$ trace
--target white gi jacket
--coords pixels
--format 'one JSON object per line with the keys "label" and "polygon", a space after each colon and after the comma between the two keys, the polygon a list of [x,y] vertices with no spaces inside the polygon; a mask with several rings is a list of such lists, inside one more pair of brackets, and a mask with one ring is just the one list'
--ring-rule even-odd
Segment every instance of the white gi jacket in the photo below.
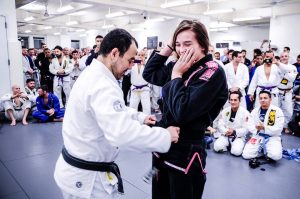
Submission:
{"label": "white gi jacket", "polygon": [[[148,84],[149,83],[145,80],[144,79],[142,75],[144,70],[145,65],[141,65],[139,70],[138,65],[138,64],[136,64],[132,67],[131,72],[131,84],[134,86],[140,86]],[[150,90],[149,87],[148,88],[147,86],[148,90]]]}
{"label": "white gi jacket", "polygon": [[293,84],[296,78],[297,74],[298,74],[297,69],[294,65],[288,64],[286,65],[282,63],[280,63],[280,66],[282,66],[282,65],[287,68],[286,74],[285,72],[281,80],[279,86],[278,84],[278,88],[283,89],[291,89],[293,88]]}
{"label": "white gi jacket", "polygon": [[227,132],[228,128],[231,128],[236,131],[236,136],[239,137],[243,137],[249,132],[250,132],[254,133],[256,129],[255,128],[254,122],[252,117],[248,111],[244,108],[240,106],[237,112],[235,117],[234,122],[229,121],[231,113],[231,107],[226,108],[221,112],[221,116],[218,122],[218,130],[223,136]]}
{"label": "white gi jacket", "polygon": [[[65,147],[70,154],[80,159],[97,162],[110,162],[115,160],[119,152],[119,148],[129,148],[140,151],[147,152],[154,151],[163,152],[167,152],[171,144],[171,140],[170,135],[166,129],[155,127],[151,128],[146,125],[142,125],[146,115],[126,106],[123,97],[123,93],[111,71],[102,63],[94,59],[90,66],[83,71],[78,79],[71,92],[64,118],[62,133]],[[102,174],[107,174],[104,172],[98,172],[79,169],[68,164],[64,160],[60,154],[56,166],[54,175],[57,185],[64,191],[75,196],[85,198],[89,198],[94,186],[100,186],[94,182],[101,178],[102,184],[109,184]],[[80,187],[76,186],[77,182],[80,182]]]}
{"label": "white gi jacket", "polygon": [[[271,136],[280,136],[283,129],[284,123],[284,116],[282,111],[279,107],[272,105],[270,105],[270,106],[266,113],[264,121],[264,127],[265,129],[263,133],[267,134]],[[252,116],[254,121],[255,125],[258,125],[260,122],[259,115],[260,117],[260,106],[259,108],[255,108],[251,113]]]}
{"label": "white gi jacket", "polygon": [[30,102],[34,103],[35,105],[36,101],[36,98],[39,96],[36,89],[34,88],[33,90],[29,89],[26,85],[25,90],[25,91]]}
{"label": "white gi jacket", "polygon": [[226,75],[228,87],[229,91],[232,87],[238,87],[243,95],[244,97],[246,93],[245,90],[245,89],[248,85],[249,81],[249,74],[248,67],[240,62],[238,66],[235,74],[234,69],[232,62],[230,62],[224,66],[224,70]]}
{"label": "white gi jacket", "polygon": [[65,71],[64,78],[63,76],[63,81],[70,81],[70,77],[69,75],[72,71],[74,66],[70,60],[64,56],[63,55],[61,66],[57,58],[53,58],[51,64],[50,62],[49,70],[54,76],[55,74],[55,78],[58,78],[58,74],[57,73],[60,69],[64,69]]}
{"label": "white gi jacket", "polygon": [[29,57],[23,56],[22,55],[22,60],[23,72],[26,73],[30,71],[31,70],[32,70],[30,66],[30,64],[28,58]]}

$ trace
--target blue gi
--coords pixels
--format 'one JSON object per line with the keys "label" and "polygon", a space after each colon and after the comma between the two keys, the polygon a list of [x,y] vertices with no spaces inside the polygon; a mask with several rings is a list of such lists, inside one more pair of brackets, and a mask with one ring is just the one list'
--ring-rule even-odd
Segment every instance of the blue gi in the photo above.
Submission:
{"label": "blue gi", "polygon": [[[63,118],[65,110],[64,109],[60,109],[60,104],[58,98],[58,97],[51,93],[49,93],[48,96],[48,103],[46,104],[45,105],[44,98],[40,96],[37,97],[36,102],[37,107],[37,111],[34,111],[32,114],[33,117],[42,121],[42,122],[46,122],[47,120]],[[47,111],[53,108],[55,109],[55,113],[50,118],[49,115],[47,112]]]}

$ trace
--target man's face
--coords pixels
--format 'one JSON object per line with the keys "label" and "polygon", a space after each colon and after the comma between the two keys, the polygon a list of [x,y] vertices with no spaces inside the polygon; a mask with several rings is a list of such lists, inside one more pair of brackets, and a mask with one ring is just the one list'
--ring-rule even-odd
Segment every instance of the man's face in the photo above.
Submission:
{"label": "man's face", "polygon": [[21,92],[20,87],[21,86],[13,86],[12,91],[14,95],[15,95]]}
{"label": "man's face", "polygon": [[265,109],[269,108],[269,107],[271,103],[271,99],[267,93],[263,93],[259,95],[259,100],[261,107]]}
{"label": "man's face", "polygon": [[27,83],[27,87],[32,90],[33,89],[35,88],[35,82],[33,81],[31,81]]}
{"label": "man's face", "polygon": [[237,94],[231,94],[230,97],[230,104],[232,109],[238,109],[238,108],[240,104],[239,95]]}
{"label": "man's face", "polygon": [[34,50],[32,49],[30,50],[28,50],[29,57],[30,56],[34,56],[35,54]]}
{"label": "man's face", "polygon": [[300,64],[300,58],[297,58],[297,63]]}
{"label": "man's face", "polygon": [[246,57],[246,52],[244,51],[242,52],[241,53],[244,58]]}
{"label": "man's face", "polygon": [[[274,54],[272,53],[265,53],[265,55],[264,59],[269,59],[273,60]],[[271,63],[270,63],[266,65],[271,65],[272,64],[272,60]]]}
{"label": "man's face", "polygon": [[42,49],[44,49],[48,47],[46,45],[42,45]]}
{"label": "man's face", "polygon": [[263,64],[263,57],[261,56],[257,56],[256,59],[256,63],[258,64],[255,64],[259,66]]}
{"label": "man's face", "polygon": [[[68,48],[64,48],[63,50],[63,54],[66,56],[70,55],[69,54],[69,49]],[[55,54],[56,54],[56,53],[55,52]]]}
{"label": "man's face", "polygon": [[234,52],[230,52],[228,55],[229,60],[232,60],[232,53]]}
{"label": "man's face", "polygon": [[47,50],[44,52],[46,57],[49,58],[51,58],[51,51],[49,50]]}
{"label": "man's face", "polygon": [[242,54],[240,53],[239,52],[238,56],[233,58],[233,61],[237,63],[240,63],[242,58],[243,58]]}
{"label": "man's face", "polygon": [[214,55],[215,59],[220,60],[220,53],[215,53]]}
{"label": "man's face", "polygon": [[135,57],[137,54],[137,47],[135,43],[133,42],[123,56],[121,57],[118,55],[116,55],[116,61],[112,63],[112,72],[115,77],[117,80],[121,79],[127,70],[132,68],[132,67],[134,63]]}
{"label": "man's face", "polygon": [[40,97],[43,97],[45,93],[42,89],[38,89],[37,92]]}
{"label": "man's face", "polygon": [[54,53],[57,57],[58,56],[62,55],[62,51],[58,49],[54,49]]}
{"label": "man's face", "polygon": [[213,55],[214,53],[214,47],[210,46],[209,45],[208,52]]}
{"label": "man's face", "polygon": [[77,53],[72,53],[72,57],[75,59],[78,59],[79,57],[79,53],[75,52]]}
{"label": "man's face", "polygon": [[98,47],[100,47],[100,45],[102,42],[103,38],[96,38],[95,42]]}
{"label": "man's face", "polygon": [[285,63],[283,64],[288,64],[289,58],[289,53],[285,52],[283,52],[280,57],[280,62]]}
{"label": "man's face", "polygon": [[285,49],[284,47],[283,52],[285,52],[289,53],[289,51],[286,47]]}
{"label": "man's face", "polygon": [[28,55],[28,49],[26,48],[22,48],[22,54],[23,56]]}

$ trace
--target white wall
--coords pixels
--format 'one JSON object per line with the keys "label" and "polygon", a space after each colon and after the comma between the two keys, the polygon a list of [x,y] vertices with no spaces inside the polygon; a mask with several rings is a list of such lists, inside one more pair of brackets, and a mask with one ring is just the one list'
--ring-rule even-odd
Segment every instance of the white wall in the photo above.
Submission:
{"label": "white wall", "polygon": [[296,58],[299,53],[300,55],[300,36],[299,38],[300,28],[299,24],[300,18],[300,14],[295,14],[297,15],[292,15],[276,17],[271,18],[270,29],[270,37],[271,43],[277,45],[279,49],[280,52],[282,52],[284,46],[288,46],[292,49],[290,53],[292,57]]}
{"label": "white wall", "polygon": [[[9,81],[11,82],[5,82],[3,85],[1,82],[1,92],[10,92],[11,90],[10,86],[14,84],[18,84],[22,87],[24,85],[23,74],[22,61],[21,48],[21,44],[18,40],[17,35],[17,29],[16,16],[15,1],[7,0],[1,0],[0,3],[0,15],[2,15],[6,18],[7,26],[7,38],[8,52],[8,56],[6,56],[0,59],[5,59],[5,62],[8,63],[7,61],[9,58],[10,62],[10,66],[6,65],[1,65],[0,68],[0,79],[8,78],[6,77],[4,76],[9,76]],[[9,67],[8,72],[8,73],[2,71],[4,67]],[[6,50],[6,46],[1,46],[1,52],[2,50]],[[1,34],[3,34],[4,33],[1,28]],[[1,96],[4,93],[0,93]]]}
{"label": "white wall", "polygon": [[[229,28],[229,30],[228,31],[220,32],[211,32],[210,35],[211,44],[215,46],[216,43],[223,42],[228,42],[229,44],[229,48],[232,49],[237,50],[246,49],[247,51],[247,56],[248,58],[252,58],[253,53],[252,52],[254,48],[259,48],[263,40],[269,38],[269,26],[253,27],[244,26],[240,27],[235,27]],[[242,44],[239,46],[234,46],[231,44],[235,41],[235,42],[239,42]],[[223,53],[223,49],[216,49],[216,51]]]}

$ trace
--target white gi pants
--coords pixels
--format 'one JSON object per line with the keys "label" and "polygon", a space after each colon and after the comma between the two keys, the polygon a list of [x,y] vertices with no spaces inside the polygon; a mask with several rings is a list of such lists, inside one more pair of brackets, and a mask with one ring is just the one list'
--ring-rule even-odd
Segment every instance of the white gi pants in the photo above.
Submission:
{"label": "white gi pants", "polygon": [[54,94],[58,97],[60,104],[60,108],[64,107],[63,106],[62,97],[62,88],[64,92],[66,97],[66,104],[67,102],[70,94],[71,88],[70,81],[70,77],[64,77],[60,78],[57,76],[54,77],[53,88]]}
{"label": "white gi pants", "polygon": [[4,104],[5,113],[5,117],[10,120],[11,119],[7,113],[7,109],[8,111],[9,109],[13,111],[13,115],[16,120],[16,121],[20,121],[22,120],[24,115],[25,109],[31,109],[31,103],[30,101],[26,101],[25,104],[24,102],[20,110],[15,110],[13,106],[13,103],[10,101],[5,101]]}
{"label": "white gi pants", "polygon": [[130,107],[134,108],[134,109],[138,110],[138,106],[140,101],[141,101],[143,112],[144,113],[147,115],[150,115],[151,113],[150,96],[150,88],[147,86],[146,86],[141,89],[133,89],[131,90],[130,101]]}
{"label": "white gi pants", "polygon": [[290,121],[293,114],[293,108],[292,93],[292,89],[288,91],[279,91],[279,106],[283,112],[285,118],[284,123],[284,128],[287,128],[288,126],[289,121]]}
{"label": "white gi pants", "polygon": [[[236,138],[232,143],[231,140],[233,139],[229,138],[231,143],[231,151],[230,151],[232,155],[239,156],[242,154],[245,144],[245,142],[243,138]],[[227,151],[227,148],[229,145],[228,137],[222,135],[215,141],[214,146],[214,150],[217,152],[223,152]]]}
{"label": "white gi pants", "polygon": [[161,96],[161,87],[154,85],[152,85],[151,94],[151,107],[155,110],[159,109],[159,106],[157,102],[158,100]]}
{"label": "white gi pants", "polygon": [[116,199],[121,198],[121,195],[116,191],[110,194],[106,191],[101,180],[99,176],[97,176],[95,180],[95,184],[92,190],[91,195],[91,196],[87,198],[83,198],[81,197],[75,196],[66,192],[62,190],[61,189],[62,193],[64,199]]}
{"label": "white gi pants", "polygon": [[[245,159],[249,159],[258,157],[262,155],[263,154],[259,154],[259,150],[263,141],[264,138],[261,136],[257,136],[259,135],[252,137],[246,144],[244,150],[242,154],[242,157]],[[282,157],[282,148],[281,137],[277,136],[273,136],[275,137],[269,137],[269,141],[266,144],[266,152],[267,152],[266,156],[274,160],[280,160]]]}

